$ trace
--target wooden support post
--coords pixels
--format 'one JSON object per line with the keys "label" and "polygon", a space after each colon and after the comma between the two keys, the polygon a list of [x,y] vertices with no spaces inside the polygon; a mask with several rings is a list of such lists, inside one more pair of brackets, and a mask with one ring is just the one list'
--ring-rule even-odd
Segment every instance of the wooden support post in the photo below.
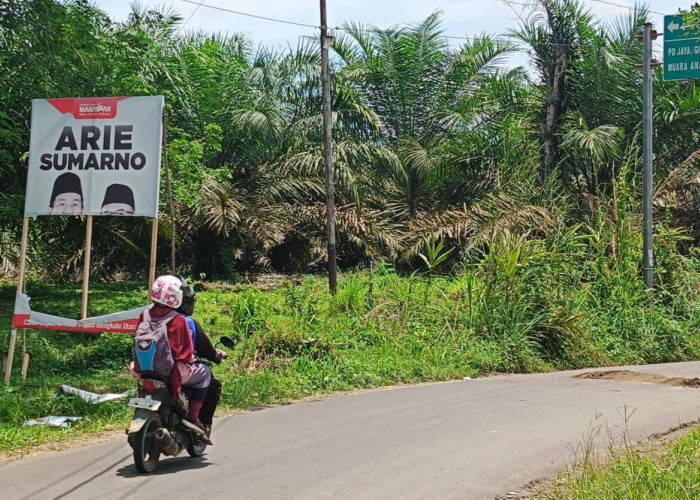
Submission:
{"label": "wooden support post", "polygon": [[88,294],[90,270],[92,234],[92,228],[93,216],[88,214],[86,225],[86,239],[84,257],[84,266],[83,279],[82,296],[81,315],[81,319],[87,318],[88,304]]}
{"label": "wooden support post", "polygon": [[[21,293],[23,291],[24,287],[26,260],[26,253],[28,236],[29,218],[25,217],[23,221],[20,258],[20,271],[17,289],[17,293]],[[16,341],[16,336],[17,330],[13,328],[10,335],[10,339],[6,361],[4,375],[4,383],[10,383],[13,360]]]}
{"label": "wooden support post", "polygon": [[155,279],[156,267],[157,246],[158,228],[158,219],[157,217],[153,219],[152,225],[151,248],[150,256],[149,279],[149,293]]}
{"label": "wooden support post", "polygon": [[28,369],[29,357],[30,357],[27,351],[27,338],[26,329],[22,329],[22,368],[21,372],[22,380],[26,380],[27,373]]}
{"label": "wooden support post", "polygon": [[23,381],[26,380],[28,369],[28,367],[30,356],[26,351],[23,355],[21,372],[21,376]]}
{"label": "wooden support post", "polygon": [[176,216],[174,204],[172,187],[169,170],[167,147],[167,134],[165,114],[165,110],[164,108],[162,118],[162,143],[165,172],[166,185],[169,209],[171,220],[171,274],[176,275]]}

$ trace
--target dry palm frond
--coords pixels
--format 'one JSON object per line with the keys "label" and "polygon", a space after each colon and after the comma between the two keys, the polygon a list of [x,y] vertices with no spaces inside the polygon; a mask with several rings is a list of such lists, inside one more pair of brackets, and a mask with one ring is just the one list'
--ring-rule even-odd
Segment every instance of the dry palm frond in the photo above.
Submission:
{"label": "dry palm frond", "polygon": [[324,167],[324,159],[320,148],[316,148],[311,150],[306,150],[293,154],[284,160],[281,165],[282,172],[288,173],[305,175],[317,175],[323,171]]}
{"label": "dry palm frond", "polygon": [[[390,148],[366,143],[358,143],[350,141],[337,141],[333,146],[333,157],[336,199],[341,203],[353,203],[358,205],[362,203],[363,193],[373,181],[372,170],[378,166],[390,170],[401,164],[398,158]],[[312,147],[302,151],[290,153],[275,166],[277,170],[277,177],[272,184],[296,181],[299,188],[298,192],[305,194],[306,200],[311,195],[325,196],[324,180],[325,170],[323,151],[321,147]]]}
{"label": "dry palm frond", "polygon": [[19,254],[19,249],[16,241],[11,236],[9,232],[4,232],[0,232],[0,276],[7,276],[15,269],[16,265],[15,259]]}
{"label": "dry palm frond", "polygon": [[293,200],[304,200],[310,197],[325,196],[325,188],[322,181],[322,178],[317,175],[311,175],[289,171],[284,164],[277,164],[267,165],[257,166],[258,174],[258,183],[262,189],[258,189],[259,192],[264,193],[264,199],[259,200],[266,203],[281,202]]}
{"label": "dry palm frond", "polygon": [[195,218],[204,221],[205,226],[224,236],[228,236],[241,220],[241,213],[244,208],[238,198],[238,194],[236,188],[229,181],[218,181],[211,177],[207,177],[202,184],[201,193],[202,197],[201,201],[195,209]]}
{"label": "dry palm frond", "polygon": [[257,247],[266,252],[283,242],[286,236],[291,230],[291,226],[287,220],[286,207],[283,205],[266,205],[262,203],[252,203],[245,206],[245,211],[243,215],[243,226],[240,230],[245,231],[246,238],[254,241]]}
{"label": "dry palm frond", "polygon": [[79,263],[83,260],[84,250],[83,248],[78,248],[80,249],[75,250],[72,255],[65,260],[65,261],[54,274],[58,277],[64,277],[70,274],[78,275],[80,267]]}
{"label": "dry palm frond", "polygon": [[[227,181],[218,181],[209,177],[202,183],[202,201],[195,209],[190,220],[189,229],[193,230],[201,226],[213,231],[221,237],[230,237],[235,231],[249,253],[254,250],[262,256],[268,251],[283,242],[291,227],[288,221],[288,206],[283,203],[273,204],[270,194],[267,190],[259,195],[252,195]],[[265,261],[268,257],[256,257],[256,261]],[[291,187],[277,185],[280,191]]]}
{"label": "dry palm frond", "polygon": [[[356,205],[346,205],[335,208],[336,229],[340,239],[344,239],[363,251],[367,255],[386,255],[393,259],[401,245],[401,234],[399,226],[393,223],[386,213],[370,209],[359,210]],[[312,205],[290,207],[290,213],[295,221],[295,227],[302,237],[311,243],[312,254],[319,259],[325,259],[327,254],[325,229],[327,213],[326,206],[320,203]]]}
{"label": "dry palm frond", "polygon": [[471,207],[463,206],[462,210],[451,210],[443,212],[422,214],[409,222],[407,244],[403,252],[403,258],[408,260],[418,255],[424,245],[424,240],[433,241],[449,239],[465,244],[469,248],[492,241],[497,235],[504,231],[514,232],[545,231],[553,226],[554,218],[550,211],[540,206],[524,204],[504,194],[486,197],[483,201]]}
{"label": "dry palm frond", "polygon": [[654,197],[654,202],[661,207],[672,207],[683,210],[693,209],[697,207],[700,200],[700,149],[691,154],[682,164],[671,171],[666,179],[656,190]]}
{"label": "dry palm frond", "polygon": [[377,255],[386,254],[393,259],[401,245],[402,239],[399,226],[393,223],[386,213],[368,209],[360,211],[353,205],[348,205],[343,207],[339,207],[336,213],[336,219],[338,231],[357,247],[363,249],[366,255]]}

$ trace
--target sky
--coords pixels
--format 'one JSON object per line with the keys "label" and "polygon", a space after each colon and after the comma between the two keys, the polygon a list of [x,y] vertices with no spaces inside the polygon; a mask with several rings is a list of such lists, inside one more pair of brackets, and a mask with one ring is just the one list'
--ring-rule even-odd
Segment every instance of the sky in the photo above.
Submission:
{"label": "sky", "polygon": [[[485,33],[492,34],[503,34],[519,25],[519,17],[527,13],[532,0],[327,0],[328,26],[340,26],[344,21],[352,21],[381,28],[418,23],[438,9],[443,12],[443,27],[445,35],[457,37],[471,37]],[[301,36],[318,36],[318,30],[312,27],[280,23],[241,15],[212,8],[216,7],[313,26],[320,25],[319,0],[140,0],[139,5],[148,7],[169,8],[183,16],[182,31],[201,30],[208,32],[243,32],[249,35],[255,45],[284,47],[296,45]],[[597,19],[605,23],[612,22],[618,17],[626,15],[636,2],[625,0],[583,0],[584,4]],[[652,11],[651,20],[657,30],[662,32],[663,14],[674,14],[679,8],[688,9],[693,2],[689,0],[648,0],[645,4]],[[130,9],[131,2],[127,0],[92,0],[95,5],[117,21],[125,19]],[[662,43],[660,38],[655,45],[658,52]],[[524,63],[516,58],[517,65]],[[459,39],[453,39],[453,43],[459,43]]]}

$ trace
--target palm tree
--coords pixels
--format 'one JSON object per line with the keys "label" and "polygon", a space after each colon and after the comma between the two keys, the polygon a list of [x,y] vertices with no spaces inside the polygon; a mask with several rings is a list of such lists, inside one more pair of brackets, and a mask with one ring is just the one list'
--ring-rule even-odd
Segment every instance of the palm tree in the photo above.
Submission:
{"label": "palm tree", "polygon": [[452,50],[442,32],[440,13],[434,13],[421,23],[413,26],[382,29],[350,23],[344,25],[345,36],[339,36],[334,48],[345,65],[340,72],[362,89],[369,108],[381,118],[375,140],[381,145],[391,147],[398,162],[377,162],[375,173],[378,189],[374,193],[382,209],[389,209],[398,220],[414,217],[422,210],[428,209],[437,202],[435,195],[448,181],[448,173],[455,173],[456,164],[462,156],[450,148],[450,141],[491,123],[497,114],[493,108],[494,100],[489,88],[503,82],[499,73],[499,62],[510,47],[485,35]]}
{"label": "palm tree", "polygon": [[561,157],[558,147],[558,133],[561,126],[561,118],[565,113],[569,87],[569,77],[575,62],[580,56],[594,34],[591,16],[578,0],[538,0],[529,16],[517,30],[511,31],[511,36],[525,44],[539,78],[536,86],[540,93],[543,125],[541,134],[544,148],[542,163],[539,174],[540,184],[544,183],[554,170]]}

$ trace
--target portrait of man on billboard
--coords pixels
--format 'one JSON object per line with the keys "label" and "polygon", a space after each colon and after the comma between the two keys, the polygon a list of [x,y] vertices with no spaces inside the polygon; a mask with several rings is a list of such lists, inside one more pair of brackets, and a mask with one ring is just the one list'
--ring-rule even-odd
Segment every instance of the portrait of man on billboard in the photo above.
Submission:
{"label": "portrait of man on billboard", "polygon": [[134,194],[131,188],[123,184],[118,184],[114,183],[107,187],[101,209],[101,215],[115,215],[130,216],[134,214],[135,208]]}
{"label": "portrait of man on billboard", "polygon": [[55,180],[49,204],[49,215],[83,215],[83,193],[80,179],[76,174],[70,173],[65,173],[58,176]]}

